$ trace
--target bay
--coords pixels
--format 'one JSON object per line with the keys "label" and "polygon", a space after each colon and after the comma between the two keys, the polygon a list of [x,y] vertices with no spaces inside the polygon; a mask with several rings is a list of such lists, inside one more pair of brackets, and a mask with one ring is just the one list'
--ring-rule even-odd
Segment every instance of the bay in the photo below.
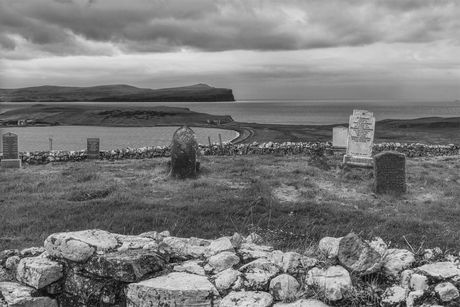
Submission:
{"label": "bay", "polygon": [[[59,126],[37,127],[30,126],[28,127],[2,127],[0,130],[1,134],[10,132],[18,134],[18,143],[19,151],[45,151],[49,150],[49,138],[52,138],[52,150],[69,150],[67,151],[86,149],[86,138],[100,138],[100,150],[106,150],[128,148],[139,148],[149,146],[167,146],[171,144],[173,134],[180,127],[104,127],[82,126]],[[219,143],[219,135],[220,133],[223,143],[237,137],[238,133],[234,131],[209,128],[193,128],[192,129],[196,134],[198,143],[204,144],[208,144],[208,137],[210,137],[212,143]]]}
{"label": "bay", "polygon": [[[67,104],[128,107],[168,106],[188,108],[193,111],[217,115],[230,115],[235,121],[274,124],[322,125],[335,124],[346,124],[354,109],[362,109],[372,111],[377,121],[385,119],[411,119],[427,117],[460,117],[460,102],[456,101],[430,100],[239,100],[232,102],[115,102],[72,102]],[[20,135],[20,150],[48,150],[48,138],[53,138],[53,149],[77,150],[86,148],[86,137],[101,137],[101,149],[170,145],[172,134],[178,127],[119,127],[57,126],[55,127],[37,127],[17,128],[1,127],[2,133],[10,131]],[[215,129],[195,128],[199,143],[208,144],[207,137],[211,136],[212,142],[218,142],[218,133],[222,135],[223,142],[230,140],[237,136],[236,132]],[[0,112],[36,104],[37,103],[2,103]],[[40,102],[40,104],[55,105],[62,105],[67,103],[57,102]],[[34,133],[29,129],[38,129]]]}

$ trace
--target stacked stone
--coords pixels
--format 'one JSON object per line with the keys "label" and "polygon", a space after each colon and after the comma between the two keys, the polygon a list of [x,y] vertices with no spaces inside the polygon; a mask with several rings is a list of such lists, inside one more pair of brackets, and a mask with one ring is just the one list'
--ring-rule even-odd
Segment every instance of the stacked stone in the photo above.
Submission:
{"label": "stacked stone", "polygon": [[0,252],[0,306],[26,306],[30,307],[59,306],[125,306],[129,307],[158,306],[215,306],[228,307],[245,306],[276,307],[329,306],[311,296],[319,297],[337,306],[351,294],[355,296],[358,290],[353,283],[363,276],[375,273],[381,274],[393,282],[375,303],[384,306],[420,306],[425,303],[455,306],[460,304],[458,285],[460,277],[459,257],[444,256],[444,261],[431,263],[429,259],[440,259],[442,252],[438,249],[425,251],[425,265],[414,267],[415,259],[412,253],[403,249],[390,249],[379,237],[369,242],[352,233],[342,238],[323,238],[319,245],[320,256],[334,259],[324,262],[311,255],[275,250],[270,246],[261,245],[261,236],[252,234],[245,238],[238,234],[213,240],[173,237],[167,231],[160,233],[153,231],[134,236],[119,235],[100,230],[83,231],[51,234],[46,240],[44,247]]}
{"label": "stacked stone", "polygon": [[[200,150],[205,156],[223,155],[227,156],[244,155],[271,155],[284,156],[293,155],[320,156],[328,149],[332,148],[332,143],[328,142],[324,143],[318,142],[288,142],[280,143],[268,142],[260,144],[255,142],[251,144],[234,144],[227,142],[222,144],[222,148],[219,144],[203,145],[199,145]],[[382,143],[373,145],[373,155],[377,154],[384,151],[395,151],[405,154],[407,158],[412,158],[430,156],[447,156],[460,154],[460,145],[448,144],[450,145],[429,145],[417,143],[413,144],[387,143]],[[103,160],[146,159],[160,157],[170,157],[171,151],[170,146],[155,146],[151,147],[114,149],[100,152],[100,159]],[[19,155],[23,164],[45,164],[53,162],[74,162],[81,161],[86,159],[86,150],[80,150],[78,151],[47,151],[21,152]]]}

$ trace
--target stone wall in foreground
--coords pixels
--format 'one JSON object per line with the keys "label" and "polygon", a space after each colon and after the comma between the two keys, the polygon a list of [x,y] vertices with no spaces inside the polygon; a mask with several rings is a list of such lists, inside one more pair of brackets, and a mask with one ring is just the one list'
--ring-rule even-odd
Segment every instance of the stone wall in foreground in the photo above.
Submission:
{"label": "stone wall in foreground", "polygon": [[[443,253],[439,248],[424,250],[422,254],[416,255],[407,250],[390,248],[378,237],[369,242],[352,233],[340,238],[325,237],[320,241],[317,251],[308,254],[275,250],[271,246],[263,245],[263,239],[255,233],[245,238],[238,234],[213,240],[175,237],[166,231],[160,233],[153,231],[134,236],[116,234],[94,229],[84,231],[57,233],[50,235],[45,241],[43,247],[35,247],[22,250],[8,250],[0,252],[0,307],[88,307],[97,306],[140,307],[163,306],[188,307],[192,306],[227,307],[247,306],[258,307],[317,307],[340,306],[459,306],[460,257]],[[377,281],[377,275],[381,283],[369,288],[369,280]]]}
{"label": "stone wall in foreground", "polygon": [[[199,145],[203,155],[223,155],[227,156],[234,155],[303,155],[308,156],[321,155],[328,149],[333,148],[330,142],[323,143],[319,142],[300,142],[296,143],[292,142],[278,143],[268,142],[266,143],[238,144],[224,143],[222,147],[216,144],[212,145]],[[430,145],[420,144],[380,143],[373,146],[373,154],[385,151],[395,151],[403,153],[409,158],[428,156],[441,156],[456,155],[460,154],[460,145]],[[170,146],[157,146],[155,147],[129,148],[101,151],[100,156],[100,160],[145,159],[159,157],[170,157]],[[25,152],[19,153],[23,163],[32,164],[46,164],[52,162],[69,162],[86,160],[86,150],[78,151],[47,151]]]}

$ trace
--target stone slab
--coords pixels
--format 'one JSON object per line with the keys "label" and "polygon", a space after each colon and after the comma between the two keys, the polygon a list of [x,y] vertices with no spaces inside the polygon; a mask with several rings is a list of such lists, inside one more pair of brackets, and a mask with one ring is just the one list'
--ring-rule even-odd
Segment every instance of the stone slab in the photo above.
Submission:
{"label": "stone slab", "polygon": [[354,115],[350,116],[349,125],[348,139],[347,146],[347,155],[351,156],[366,157],[370,157],[372,153],[375,125],[375,118],[373,117],[371,112],[360,110],[357,112],[355,112],[359,110],[354,110]]}
{"label": "stone slab", "polygon": [[22,161],[19,159],[2,159],[0,163],[0,167],[5,168],[21,168],[22,166]]}
{"label": "stone slab", "polygon": [[63,275],[63,266],[59,263],[55,261],[42,257],[31,257],[27,258],[24,258],[20,261],[16,271],[16,276],[17,280],[36,289],[40,289],[60,279]]}
{"label": "stone slab", "polygon": [[87,159],[99,159],[100,157],[100,139],[98,138],[87,138]]}
{"label": "stone slab", "polygon": [[353,156],[345,155],[344,154],[343,163],[343,164],[348,166],[355,167],[369,168],[373,168],[374,164],[374,161],[372,157]]}
{"label": "stone slab", "polygon": [[8,159],[6,160],[13,159],[19,159],[18,140],[18,135],[14,133],[9,132],[2,135],[3,157],[3,159]]}
{"label": "stone slab", "polygon": [[132,283],[127,286],[126,295],[127,307],[169,306],[182,307],[196,306],[199,307],[210,307],[217,306],[220,300],[220,296],[216,288],[210,283],[206,277],[192,274],[178,272],[174,272],[167,275],[150,279],[137,283]]}

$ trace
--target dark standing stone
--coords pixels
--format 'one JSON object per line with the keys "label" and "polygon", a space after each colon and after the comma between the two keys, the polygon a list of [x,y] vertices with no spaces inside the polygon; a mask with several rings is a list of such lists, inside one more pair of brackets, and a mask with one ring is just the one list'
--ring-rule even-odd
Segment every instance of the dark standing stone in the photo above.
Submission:
{"label": "dark standing stone", "polygon": [[99,159],[100,157],[100,139],[98,138],[87,138],[87,158],[90,159]]}
{"label": "dark standing stone", "polygon": [[174,132],[171,148],[171,171],[170,175],[175,178],[182,179],[192,178],[196,178],[197,172],[197,152],[198,146],[195,134],[188,126],[183,126]]}
{"label": "dark standing stone", "polygon": [[374,156],[374,192],[378,194],[389,194],[400,195],[406,192],[405,171],[405,155],[397,152],[383,152]]}

